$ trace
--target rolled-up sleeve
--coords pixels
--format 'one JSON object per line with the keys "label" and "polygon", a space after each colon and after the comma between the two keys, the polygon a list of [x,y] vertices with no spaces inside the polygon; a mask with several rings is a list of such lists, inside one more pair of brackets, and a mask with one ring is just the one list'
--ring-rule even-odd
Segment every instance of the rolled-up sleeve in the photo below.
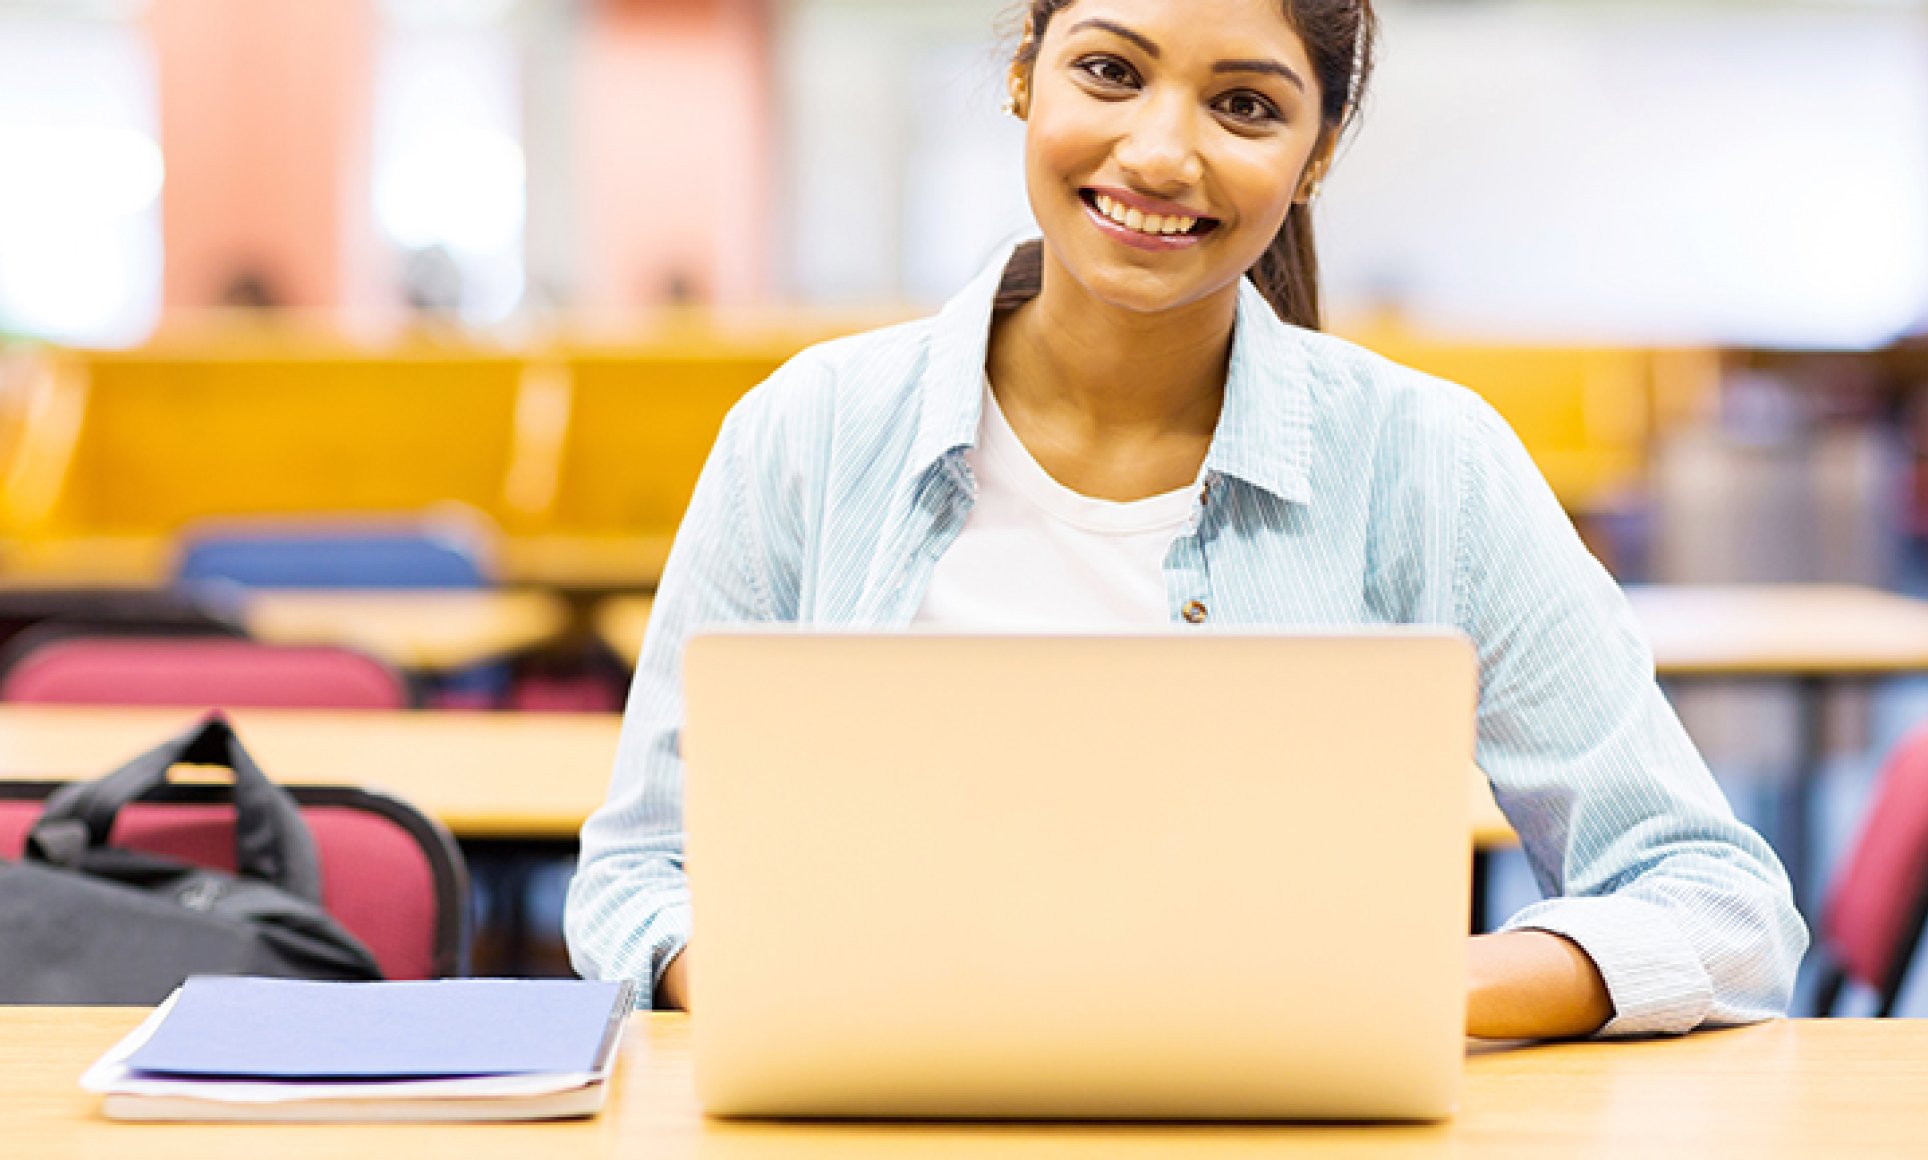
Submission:
{"label": "rolled-up sleeve", "polygon": [[1569,938],[1588,954],[1606,982],[1615,1010],[1603,1036],[1682,1033],[1704,1025],[1746,1023],[1785,1014],[1807,936],[1780,863],[1761,837],[1738,821],[1655,681],[1652,656],[1623,594],[1582,543],[1512,431],[1482,401],[1470,400],[1461,430],[1454,597],[1458,622],[1478,647],[1481,676],[1478,757],[1547,897],[1510,918],[1504,929],[1543,929]]}
{"label": "rolled-up sleeve", "polygon": [[690,903],[684,866],[682,728],[684,712],[681,659],[691,633],[704,625],[779,619],[780,586],[771,578],[774,559],[749,466],[756,454],[754,408],[748,400],[730,413],[703,469],[661,578],[629,696],[608,797],[582,828],[580,860],[568,894],[564,931],[574,968],[587,978],[635,978],[641,1004],[651,1003],[663,970],[689,940]]}

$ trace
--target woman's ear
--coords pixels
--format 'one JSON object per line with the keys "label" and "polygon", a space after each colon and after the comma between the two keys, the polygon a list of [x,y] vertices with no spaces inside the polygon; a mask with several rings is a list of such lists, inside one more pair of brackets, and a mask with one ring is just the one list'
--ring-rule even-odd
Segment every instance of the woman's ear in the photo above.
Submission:
{"label": "woman's ear", "polygon": [[1024,73],[1014,64],[1007,75],[1007,97],[1002,110],[1007,114],[1021,120],[1027,118],[1029,106],[1029,92]]}
{"label": "woman's ear", "polygon": [[1007,98],[1003,106],[1003,112],[1021,120],[1026,119],[1029,109],[1029,80],[1035,69],[1036,51],[1036,27],[1034,17],[1027,12],[1020,41],[1007,74]]}
{"label": "woman's ear", "polygon": [[1322,134],[1305,166],[1293,199],[1296,204],[1309,204],[1317,199],[1322,189],[1323,183],[1334,159],[1336,148],[1337,135],[1328,131]]}

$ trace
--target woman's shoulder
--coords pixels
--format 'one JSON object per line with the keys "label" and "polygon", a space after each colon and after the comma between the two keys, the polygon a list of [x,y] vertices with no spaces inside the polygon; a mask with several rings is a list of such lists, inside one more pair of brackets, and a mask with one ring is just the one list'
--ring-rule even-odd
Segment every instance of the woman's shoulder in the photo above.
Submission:
{"label": "woman's shoulder", "polygon": [[1316,412],[1345,417],[1374,426],[1396,425],[1420,433],[1457,440],[1495,417],[1488,402],[1466,386],[1404,364],[1359,342],[1324,332],[1296,329],[1295,336],[1303,353]]}
{"label": "woman's shoulder", "polygon": [[854,401],[869,397],[888,397],[913,391],[926,358],[933,319],[923,318],[817,342],[788,359],[770,378],[746,395],[746,402],[753,399],[766,408],[812,407],[829,403]]}
{"label": "woman's shoulder", "polygon": [[745,472],[807,488],[832,476],[838,464],[863,463],[867,470],[887,470],[902,458],[917,427],[918,387],[928,360],[932,320],[921,319],[816,343],[797,353],[737,402],[726,419],[718,444],[732,448],[731,459]]}

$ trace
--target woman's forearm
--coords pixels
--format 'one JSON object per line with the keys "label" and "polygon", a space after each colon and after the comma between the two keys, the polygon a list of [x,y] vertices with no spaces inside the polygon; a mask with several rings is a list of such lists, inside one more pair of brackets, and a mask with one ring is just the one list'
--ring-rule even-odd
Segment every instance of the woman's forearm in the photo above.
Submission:
{"label": "woman's forearm", "polygon": [[[1574,1037],[1596,1032],[1614,1014],[1604,981],[1588,956],[1566,938],[1540,931],[1519,931],[1474,937],[1469,947],[1468,1035],[1493,1039]],[[660,981],[655,1005],[661,1009],[688,1009],[688,947],[671,960]]]}
{"label": "woman's forearm", "polygon": [[653,1005],[656,1009],[672,1009],[689,1010],[687,972],[688,949],[687,944],[669,963],[660,979]]}
{"label": "woman's forearm", "polygon": [[1595,964],[1578,945],[1561,936],[1533,929],[1472,937],[1469,948],[1469,986],[1466,1030],[1469,1036],[1496,1039],[1568,1038],[1592,1034],[1614,1016],[1610,994]]}

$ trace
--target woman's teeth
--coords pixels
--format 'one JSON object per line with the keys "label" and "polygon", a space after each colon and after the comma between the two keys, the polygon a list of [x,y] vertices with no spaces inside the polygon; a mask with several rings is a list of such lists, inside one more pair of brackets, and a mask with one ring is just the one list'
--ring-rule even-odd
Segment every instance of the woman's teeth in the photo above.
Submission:
{"label": "woman's teeth", "polygon": [[1099,212],[1124,227],[1139,233],[1155,236],[1164,236],[1190,233],[1200,220],[1196,217],[1148,215],[1135,208],[1128,208],[1103,194],[1094,194],[1094,202]]}

